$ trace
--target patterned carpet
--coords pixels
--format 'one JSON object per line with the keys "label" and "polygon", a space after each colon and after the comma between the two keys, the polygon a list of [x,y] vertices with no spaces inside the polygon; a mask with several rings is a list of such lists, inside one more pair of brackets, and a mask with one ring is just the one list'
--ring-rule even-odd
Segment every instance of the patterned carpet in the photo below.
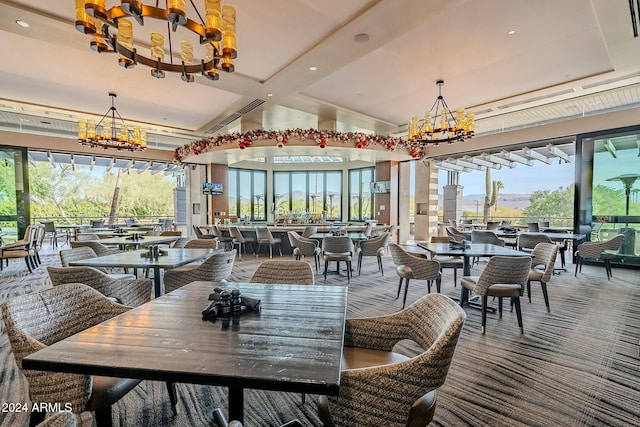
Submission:
{"label": "patterned carpet", "polygon": [[[480,311],[466,309],[468,315],[446,383],[440,388],[434,426],[615,426],[640,425],[640,384],[638,346],[640,335],[640,275],[638,271],[615,269],[613,280],[607,282],[604,268],[586,265],[576,280],[571,272],[554,276],[549,285],[551,313],[546,312],[539,284],[532,284],[532,304],[523,299],[524,335],[519,335],[515,314],[506,310],[502,319],[489,313],[486,336],[480,335]],[[114,424],[124,426],[214,426],[212,412],[217,406],[226,409],[226,389],[178,383],[179,416],[172,418],[164,383],[144,382],[113,407]],[[378,274],[375,258],[365,258],[362,275],[353,278],[349,287],[348,316],[353,317],[385,314],[399,310],[402,302],[395,299],[398,281],[390,257],[384,257],[385,277]],[[316,396],[309,396],[303,405],[299,394],[247,390],[246,395],[246,426],[276,426],[296,417],[309,426],[319,425],[315,410]],[[0,319],[0,403],[28,403],[27,384],[15,364],[3,325]],[[0,303],[14,296],[41,290],[50,286],[44,267],[40,267],[34,274],[27,274],[25,264],[16,260],[0,274]],[[235,264],[232,279],[245,282],[264,258],[245,256]],[[0,411],[0,427],[28,426],[28,414],[4,411]],[[443,293],[456,298],[460,288],[453,288],[452,270],[444,270]],[[413,302],[426,291],[426,285],[417,280],[410,288],[407,303]],[[326,284],[346,284],[346,276],[328,275]],[[56,253],[42,256],[45,264],[60,265]],[[91,426],[95,422],[90,414],[84,413],[81,426]],[[399,349],[409,354],[416,351],[408,342]],[[324,283],[322,276],[317,276],[318,286]],[[477,272],[484,266],[482,262],[476,268]]]}

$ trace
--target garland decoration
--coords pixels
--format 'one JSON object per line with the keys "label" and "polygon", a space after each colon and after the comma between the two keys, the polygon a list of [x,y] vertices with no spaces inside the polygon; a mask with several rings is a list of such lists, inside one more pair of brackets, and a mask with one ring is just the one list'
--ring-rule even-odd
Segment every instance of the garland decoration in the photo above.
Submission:
{"label": "garland decoration", "polygon": [[253,142],[261,140],[275,140],[277,145],[280,149],[291,140],[296,139],[325,149],[328,141],[339,142],[343,144],[351,144],[356,148],[365,148],[372,146],[379,145],[388,150],[393,151],[405,149],[411,157],[418,159],[423,157],[426,153],[426,146],[413,142],[403,140],[397,137],[372,135],[356,132],[321,131],[314,129],[288,129],[286,130],[253,130],[242,134],[236,133],[213,136],[190,142],[181,147],[176,148],[174,155],[174,162],[180,163],[189,156],[208,152],[224,145],[235,145],[240,149],[245,149],[251,146]]}

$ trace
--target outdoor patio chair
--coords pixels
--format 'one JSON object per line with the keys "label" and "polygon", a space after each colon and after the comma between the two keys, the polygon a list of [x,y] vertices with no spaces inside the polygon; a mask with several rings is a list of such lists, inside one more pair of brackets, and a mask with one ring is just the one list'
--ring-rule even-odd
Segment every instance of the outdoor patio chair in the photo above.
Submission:
{"label": "outdoor patio chair", "polygon": [[17,242],[0,247],[0,271],[2,271],[5,260],[8,267],[9,259],[24,259],[29,272],[30,273],[37,267],[35,246],[39,228],[38,226],[27,226],[25,233],[25,238]]}
{"label": "outdoor patio chair", "polygon": [[58,243],[58,239],[64,238],[68,244],[69,239],[69,235],[67,231],[59,231],[57,230],[53,221],[42,221],[40,222],[44,227],[44,238],[50,238],[50,242],[53,247],[57,249]]}
{"label": "outdoor patio chair", "polygon": [[[404,310],[389,315],[377,317],[347,319],[345,326],[342,373],[339,396],[319,396],[318,415],[324,427],[347,426],[395,426],[426,427],[432,420],[436,409],[437,389],[444,384],[466,316],[463,310],[448,297],[437,294],[424,296]],[[412,357],[394,351],[395,345],[402,340],[409,340],[418,346],[421,352]]]}
{"label": "outdoor patio chair", "polygon": [[103,220],[91,220],[90,223],[90,228],[103,228],[105,223],[105,221]]}
{"label": "outdoor patio chair", "polygon": [[624,234],[619,234],[608,240],[600,242],[585,242],[578,245],[575,254],[576,264],[575,275],[576,277],[579,270],[581,272],[584,259],[600,260],[603,261],[608,279],[611,280],[612,274],[610,260],[614,258],[617,252],[623,244],[624,238]]}
{"label": "outdoor patio chair", "polygon": [[[72,412],[78,414],[85,411],[95,412],[97,427],[110,427],[112,423],[111,406],[141,382],[137,379],[117,378],[22,369],[22,360],[27,356],[41,349],[129,310],[126,306],[112,302],[97,291],[83,284],[73,283],[58,286],[29,294],[14,297],[2,305],[2,313],[10,344],[18,367],[27,378],[29,397],[32,403],[57,403],[61,405],[70,404]],[[176,391],[174,383],[166,383],[173,411],[176,415]],[[46,412],[31,411],[30,425],[36,425],[45,419]]]}

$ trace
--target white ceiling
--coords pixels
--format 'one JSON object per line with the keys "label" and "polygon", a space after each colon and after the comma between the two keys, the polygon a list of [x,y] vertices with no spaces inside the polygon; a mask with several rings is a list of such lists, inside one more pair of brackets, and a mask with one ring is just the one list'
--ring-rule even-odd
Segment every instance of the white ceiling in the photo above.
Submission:
{"label": "white ceiling", "polygon": [[[162,80],[153,79],[144,65],[128,70],[118,66],[114,54],[98,54],[89,49],[89,39],[74,28],[74,1],[52,0],[44,2],[0,0],[0,128],[74,137],[76,119],[103,115],[110,105],[109,92],[117,92],[116,106],[126,121],[144,124],[150,134],[150,146],[170,150],[187,142],[237,127],[239,117],[272,129],[307,127],[315,121],[336,120],[345,129],[367,129],[380,134],[402,134],[411,115],[421,115],[432,105],[438,93],[435,81],[444,78],[443,96],[452,108],[465,107],[476,113],[476,133],[485,134],[640,105],[640,38],[633,38],[628,2],[605,0],[335,0],[223,0],[237,8],[238,56],[233,74],[222,73],[216,83],[199,77],[189,85],[170,73]],[[219,156],[221,162],[231,163],[252,155],[249,148],[239,155]],[[355,42],[354,35],[364,33],[370,36],[366,43]],[[143,31],[134,24],[135,35],[147,34],[150,24]],[[14,22],[19,19],[31,24],[24,29]],[[108,7],[120,3],[107,0]]]}

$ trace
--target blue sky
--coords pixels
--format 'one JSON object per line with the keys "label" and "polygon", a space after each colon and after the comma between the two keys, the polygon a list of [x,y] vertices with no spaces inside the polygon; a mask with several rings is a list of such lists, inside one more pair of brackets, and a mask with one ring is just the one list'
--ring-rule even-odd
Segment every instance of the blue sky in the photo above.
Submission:
{"label": "blue sky", "polygon": [[[531,194],[539,190],[553,190],[570,185],[574,180],[575,158],[572,157],[572,162],[559,164],[555,162],[549,165],[540,162],[536,162],[530,167],[520,164],[512,169],[504,167],[499,170],[491,169],[491,180],[501,180],[504,185],[503,194]],[[463,193],[465,196],[485,193],[485,171],[480,171],[460,173],[459,184],[464,187]],[[446,185],[447,175],[446,171],[439,171],[439,192],[442,193],[442,187]]]}

